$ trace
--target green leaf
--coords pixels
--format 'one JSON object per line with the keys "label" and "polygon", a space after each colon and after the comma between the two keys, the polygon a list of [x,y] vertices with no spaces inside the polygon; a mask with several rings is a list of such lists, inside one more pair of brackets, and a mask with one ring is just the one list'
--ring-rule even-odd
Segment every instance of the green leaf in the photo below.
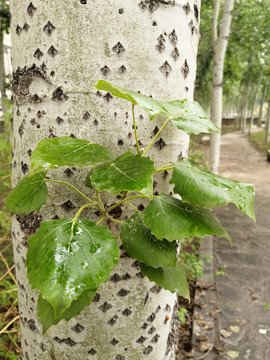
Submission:
{"label": "green leaf", "polygon": [[42,172],[32,175],[28,175],[23,178],[17,185],[8,195],[6,199],[5,203],[8,209],[16,214],[28,214],[35,210],[39,210],[44,203],[46,202],[46,198],[48,190],[45,181],[46,172]]}
{"label": "green leaf", "polygon": [[183,100],[177,100],[169,102],[167,108],[168,108],[168,112],[171,116],[172,123],[187,134],[212,133],[219,133],[220,129],[212,122],[201,107],[197,102],[185,99]]}
{"label": "green leaf", "polygon": [[33,152],[31,159],[31,172],[33,173],[39,171],[47,171],[53,168],[58,168],[62,166],[77,167],[84,167],[103,162],[110,162],[114,160],[114,156],[108,148],[100,145],[91,143],[86,140],[77,139],[66,136],[63,137],[41,140]]}
{"label": "green leaf", "polygon": [[130,151],[128,151],[115,159],[115,161],[109,164],[103,164],[96,167],[91,177],[92,184],[99,190],[107,190],[116,195],[123,191],[141,191],[146,188],[152,188],[153,178],[152,174],[155,172],[154,162],[147,157],[143,157],[139,154],[135,154]]}
{"label": "green leaf", "polygon": [[168,118],[180,129],[189,134],[198,134],[202,132],[210,132],[219,133],[219,128],[215,126],[213,122],[208,117],[198,103],[186,99],[184,100],[178,100],[167,102],[155,99],[121,87],[112,84],[104,80],[98,80],[97,84],[93,86],[99,90],[109,91],[114,96],[130,101],[133,105],[137,105],[141,108],[148,112],[150,116],[150,120],[153,120],[159,114]]}
{"label": "green leaf", "polygon": [[150,281],[154,282],[165,289],[171,291],[172,293],[176,293],[180,296],[190,299],[189,288],[184,270],[182,265],[177,261],[174,267],[164,267],[156,269],[145,265],[146,264],[141,263],[140,266],[142,273],[148,277]]}
{"label": "green leaf", "polygon": [[207,171],[204,171],[196,167],[193,167],[187,159],[182,159],[174,164],[173,174],[170,183],[176,184],[173,191],[181,196],[182,200],[191,202],[192,204],[196,204],[201,206],[212,207],[218,206],[229,203],[233,203],[244,213],[255,220],[254,205],[254,189],[252,184],[235,181],[222,177]]}
{"label": "green leaf", "polygon": [[117,242],[117,238],[113,237],[107,227],[100,227],[88,220],[78,220],[74,222],[70,219],[60,219],[62,220],[43,221],[37,233],[28,240],[29,246],[27,257],[27,261],[28,275],[32,288],[39,290],[43,298],[52,305],[55,317],[59,317],[64,311],[70,307],[71,303],[87,291],[96,291],[100,284],[106,282],[113,267],[117,264],[119,256],[119,251]]}
{"label": "green leaf", "polygon": [[162,241],[157,239],[152,235],[150,230],[146,227],[143,221],[143,215],[136,213],[121,225],[121,232],[120,237],[123,243],[123,246],[132,257],[147,265],[155,268],[162,267],[167,267],[174,266],[176,262],[177,248],[176,242],[171,243],[164,239]]}
{"label": "green leaf", "polygon": [[222,237],[226,237],[230,242],[232,240],[226,231],[208,209],[206,209],[184,202],[165,194],[162,194],[158,197],[154,198],[144,211],[145,216],[144,217],[145,224],[150,228],[152,233],[159,239],[165,238],[170,241],[177,240],[181,240],[185,238],[191,238],[195,236],[202,236],[216,234]]}
{"label": "green leaf", "polygon": [[55,318],[53,308],[50,303],[43,299],[41,295],[39,295],[37,307],[38,311],[38,315],[43,329],[43,334],[53,325],[55,325],[63,319],[67,321],[76,315],[77,315],[87,306],[91,303],[95,296],[96,292],[92,291],[88,291],[83,293],[80,297],[72,302],[69,308],[64,311],[59,317]]}

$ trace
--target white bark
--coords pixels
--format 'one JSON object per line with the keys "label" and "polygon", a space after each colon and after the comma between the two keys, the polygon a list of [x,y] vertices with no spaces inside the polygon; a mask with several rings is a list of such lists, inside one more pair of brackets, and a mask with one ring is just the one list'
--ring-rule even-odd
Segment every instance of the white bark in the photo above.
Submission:
{"label": "white bark", "polygon": [[266,126],[266,132],[265,136],[266,134],[265,140],[266,144],[270,142],[270,98],[268,101],[267,119]]}
{"label": "white bark", "polygon": [[[212,88],[211,111],[211,119],[217,126],[221,128],[222,122],[222,107],[223,85],[223,73],[224,63],[226,51],[230,30],[234,0],[225,0],[219,36],[215,43],[214,48],[214,59]],[[210,162],[211,170],[216,173],[218,172],[220,153],[220,134],[210,134]]]}
{"label": "white bark", "polygon": [[[4,113],[6,111],[5,106],[6,93],[5,82],[5,71],[4,52],[4,42],[3,44],[4,36],[3,31],[0,31],[0,87],[1,97],[2,113]],[[1,24],[0,22],[0,26],[1,28]],[[1,18],[0,21],[1,23]]]}
{"label": "white bark", "polygon": [[[137,1],[115,0],[70,1],[28,0],[11,0],[12,21],[11,28],[13,49],[14,89],[14,141],[13,184],[17,183],[29,167],[31,152],[42,138],[55,136],[72,135],[109,146],[116,155],[130,148],[135,151],[130,106],[122,100],[114,99],[108,94],[98,94],[91,85],[101,78],[154,97],[166,100],[193,98],[196,63],[199,19],[199,2],[195,0],[187,3],[180,0],[166,5],[154,0]],[[177,314],[175,310],[176,296],[160,289],[141,275],[136,263],[124,253],[119,265],[113,271],[111,280],[100,288],[96,300],[78,316],[68,322],[62,321],[43,336],[36,312],[37,291],[30,291],[24,266],[27,248],[26,240],[39,226],[40,218],[51,219],[55,217],[72,217],[81,204],[79,198],[65,189],[50,187],[48,203],[40,212],[13,218],[13,235],[15,259],[19,289],[19,301],[22,331],[23,360],[70,360],[91,359],[98,360],[175,359]],[[169,124],[161,135],[164,144],[149,151],[158,164],[166,164],[169,160],[176,160],[179,155],[187,155],[189,138]],[[143,144],[147,145],[153,136],[154,129],[161,124],[161,119],[149,124],[147,114],[137,108],[138,135]],[[83,177],[79,171],[62,169],[56,174],[60,180],[68,176],[71,183],[82,181]],[[154,191],[160,191],[167,182],[161,174]],[[74,210],[62,205],[68,201],[75,206]],[[106,309],[106,304],[110,304],[110,308]],[[164,320],[169,315],[169,322]]]}
{"label": "white bark", "polygon": [[258,119],[258,127],[261,127],[262,125],[263,108],[264,106],[266,95],[268,87],[268,80],[265,85],[264,85],[262,97],[260,104],[260,109]]}
{"label": "white bark", "polygon": [[259,93],[260,88],[263,74],[265,66],[265,62],[262,66],[260,73],[259,78],[256,89],[254,99],[253,106],[251,112],[250,122],[249,127],[249,135],[251,134],[253,123],[254,112],[256,107],[257,102],[257,98]]}

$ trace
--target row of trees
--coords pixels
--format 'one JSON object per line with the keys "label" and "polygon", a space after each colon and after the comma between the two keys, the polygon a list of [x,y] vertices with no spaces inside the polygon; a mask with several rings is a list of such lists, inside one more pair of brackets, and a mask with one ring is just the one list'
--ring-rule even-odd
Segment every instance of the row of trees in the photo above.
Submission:
{"label": "row of trees", "polygon": [[[269,83],[270,68],[269,57],[269,46],[270,30],[269,26],[270,4],[268,1],[253,0],[235,0],[230,34],[224,66],[223,93],[223,117],[228,118],[236,118],[239,128],[246,132],[247,128],[251,134],[254,117],[258,118],[258,125],[261,126],[262,116],[266,116],[266,105],[270,96]],[[195,93],[195,98],[202,103],[210,112],[211,100],[212,74],[215,73],[213,57],[214,55],[214,45],[210,46],[213,28],[213,21],[219,0],[214,2],[210,1],[202,1],[202,6],[201,37],[199,47],[197,79]],[[220,14],[228,4],[228,1],[222,1]],[[221,18],[217,23],[217,28],[221,30],[222,22]],[[247,125],[247,118],[249,121]]]}

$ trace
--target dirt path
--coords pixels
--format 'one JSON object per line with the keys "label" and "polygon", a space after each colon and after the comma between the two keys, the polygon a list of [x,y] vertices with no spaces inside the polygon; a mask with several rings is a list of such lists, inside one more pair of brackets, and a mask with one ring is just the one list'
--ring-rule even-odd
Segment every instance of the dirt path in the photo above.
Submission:
{"label": "dirt path", "polygon": [[241,181],[253,182],[255,186],[255,209],[257,220],[256,224],[244,215],[233,205],[217,208],[215,214],[230,234],[234,245],[232,249],[226,240],[216,237],[212,240],[206,240],[204,244],[204,251],[212,254],[213,262],[208,268],[205,278],[202,282],[202,290],[197,292],[196,300],[197,304],[194,325],[194,339],[195,349],[202,350],[195,355],[194,359],[202,357],[207,360],[235,359],[244,360],[270,360],[270,310],[264,307],[270,303],[270,268],[269,264],[270,254],[270,163],[266,162],[266,157],[254,150],[248,142],[246,135],[238,132],[222,135],[220,175]]}
{"label": "dirt path", "polygon": [[261,192],[265,190],[270,190],[270,163],[266,161],[266,155],[264,156],[255,150],[249,143],[247,139],[247,135],[240,132],[233,132],[222,136],[221,149],[220,167],[219,169],[220,175],[241,181],[252,182],[255,186],[255,191]]}

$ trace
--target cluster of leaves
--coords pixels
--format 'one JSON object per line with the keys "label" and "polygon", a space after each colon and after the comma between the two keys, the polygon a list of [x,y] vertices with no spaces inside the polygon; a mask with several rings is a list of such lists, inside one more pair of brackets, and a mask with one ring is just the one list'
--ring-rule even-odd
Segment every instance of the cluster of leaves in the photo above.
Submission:
{"label": "cluster of leaves", "polygon": [[7,33],[9,33],[10,23],[10,16],[9,5],[9,1],[5,0],[0,0],[0,8],[1,26],[1,31],[3,31]]}
{"label": "cluster of leaves", "polygon": [[[97,81],[96,89],[108,91],[113,95],[131,101],[137,150],[137,154],[128,151],[117,157],[106,147],[83,140],[66,137],[41,140],[32,154],[30,172],[12,191],[5,202],[10,210],[18,214],[27,214],[35,210],[39,210],[46,201],[47,191],[47,182],[59,182],[74,189],[86,200],[73,219],[66,219],[43,221],[37,233],[30,238],[26,264],[29,278],[32,288],[39,290],[38,312],[45,332],[51,325],[58,323],[62,319],[68,320],[91,302],[100,284],[106,282],[113,268],[118,263],[119,253],[117,238],[112,235],[108,228],[98,225],[105,219],[121,223],[120,239],[129,255],[139,261],[142,273],[162,287],[189,299],[189,291],[185,273],[177,255],[177,242],[187,238],[216,234],[231,241],[230,236],[207,208],[233,202],[244,213],[254,219],[253,201],[254,194],[252,185],[229,180],[192,166],[186,158],[157,169],[155,163],[145,155],[169,120],[179,128],[189,134],[203,132],[219,132],[218,128],[209,120],[198,104],[187,100],[164,102],[113,85],[105,81]],[[166,116],[166,120],[145,151],[141,151],[137,137],[134,110],[136,105],[147,111],[152,122],[157,115]],[[93,189],[91,198],[69,184],[46,177],[48,171],[62,166],[91,167],[84,184]],[[174,185],[174,193],[181,196],[181,200],[163,193],[153,197],[153,176],[157,173],[172,170],[170,183]],[[114,219],[110,216],[111,210],[124,204],[128,205],[136,212],[124,222]],[[78,217],[86,207],[97,207],[102,218],[96,223]],[[100,195],[101,191],[107,191],[114,195],[122,194],[122,198],[109,208],[105,208]],[[148,199],[149,203],[142,212],[138,211],[131,201],[138,198]]]}

